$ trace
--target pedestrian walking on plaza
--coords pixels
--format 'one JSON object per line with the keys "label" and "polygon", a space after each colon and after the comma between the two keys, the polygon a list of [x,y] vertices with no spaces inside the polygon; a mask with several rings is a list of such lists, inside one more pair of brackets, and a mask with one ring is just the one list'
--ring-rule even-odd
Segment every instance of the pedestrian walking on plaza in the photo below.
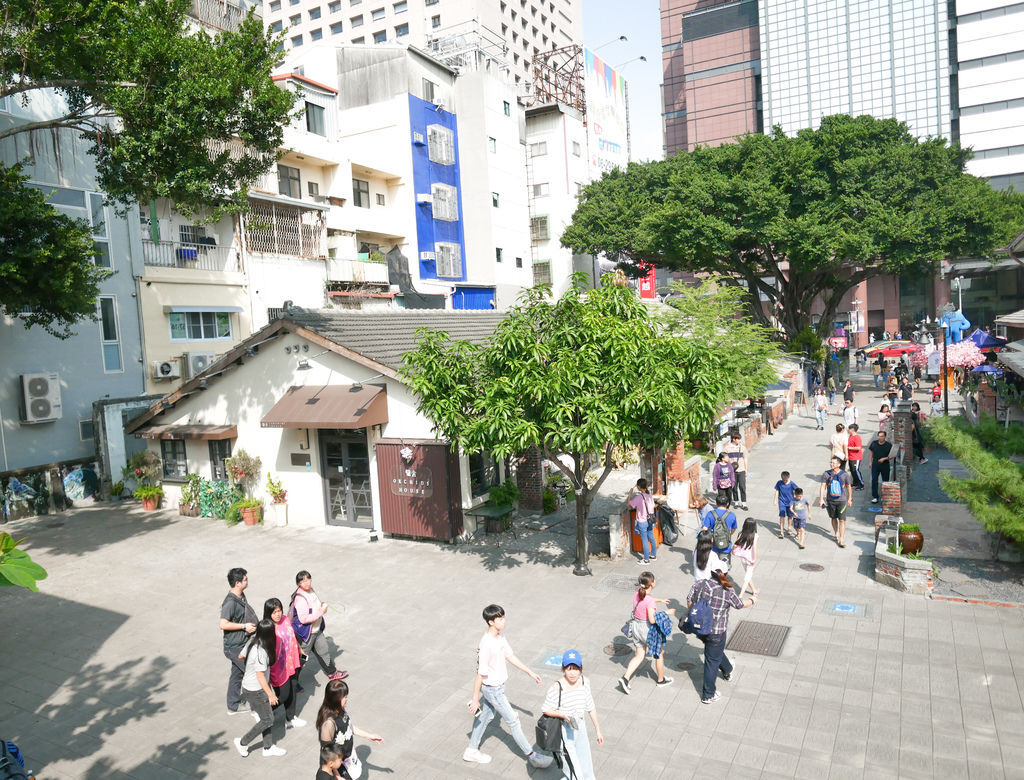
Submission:
{"label": "pedestrian walking on plaza", "polygon": [[324,698],[317,714],[316,725],[321,749],[332,747],[340,752],[342,760],[338,773],[345,780],[357,780],[363,772],[360,760],[354,753],[354,737],[358,736],[381,745],[385,740],[378,734],[366,731],[353,725],[347,710],[349,691],[347,683],[339,679],[328,681],[325,689]]}
{"label": "pedestrian walking on plaza", "polygon": [[733,590],[733,585],[727,574],[715,571],[711,579],[699,581],[692,586],[687,598],[687,612],[701,599],[707,599],[712,611],[712,628],[709,634],[697,637],[704,643],[704,667],[702,697],[702,703],[710,704],[720,700],[720,693],[715,689],[719,670],[725,681],[730,681],[735,667],[725,654],[729,615],[729,609],[742,609],[753,606],[759,600],[755,594],[743,602]]}
{"label": "pedestrian walking on plaza", "polygon": [[884,431],[887,436],[891,436],[893,425],[893,415],[889,403],[882,403],[877,416],[878,420],[878,425],[879,431]]}
{"label": "pedestrian walking on plaza", "polygon": [[792,521],[795,532],[795,538],[800,550],[805,549],[806,526],[810,519],[810,504],[804,497],[804,492],[801,488],[797,487],[793,491],[793,500],[789,508],[792,515]]}
{"label": "pedestrian walking on plaza", "polygon": [[759,595],[759,590],[752,580],[758,557],[757,539],[758,541],[757,522],[753,517],[747,517],[734,545],[734,556],[744,564],[744,578],[738,596],[742,599],[748,587],[753,595]]}
{"label": "pedestrian walking on plaza", "polygon": [[887,386],[886,394],[886,398],[891,408],[894,408],[897,400],[900,394],[899,385],[898,381],[895,376],[891,376]]}
{"label": "pedestrian walking on plaza", "polygon": [[325,633],[326,623],[324,616],[328,609],[328,604],[321,601],[312,586],[310,573],[304,570],[298,572],[295,578],[297,587],[291,596],[289,613],[292,626],[307,659],[311,653],[330,680],[343,679],[348,675],[347,671],[338,671],[331,657]]}
{"label": "pedestrian walking on plaza", "polygon": [[904,375],[899,387],[901,401],[912,401],[914,393],[914,386],[910,381],[908,376]]}
{"label": "pedestrian walking on plaza", "polygon": [[710,529],[702,528],[697,536],[693,556],[693,572],[695,580],[708,579],[713,570],[727,571],[728,567],[724,564],[713,550],[713,537]]}
{"label": "pedestrian walking on plaza", "polygon": [[500,605],[491,604],[484,608],[482,615],[488,628],[479,642],[477,672],[474,679],[473,694],[468,706],[475,719],[468,746],[463,754],[463,761],[487,764],[492,758],[479,750],[485,730],[495,714],[500,715],[518,746],[522,750],[531,766],[543,769],[552,763],[552,757],[537,752],[525,736],[518,716],[506,696],[505,685],[508,679],[507,663],[512,665],[541,685],[542,680],[516,657],[504,634],[507,623],[504,609]]}
{"label": "pedestrian walking on plaza", "polygon": [[853,403],[852,399],[845,399],[842,414],[843,414],[844,422],[847,428],[854,424],[859,423],[859,410]]}
{"label": "pedestrian walking on plaza", "polygon": [[848,461],[848,465],[854,490],[863,490],[865,485],[863,479],[860,468],[863,457],[863,440],[859,432],[859,426],[855,423],[848,427],[848,441],[847,445]]}
{"label": "pedestrian walking on plaza", "polygon": [[856,397],[856,392],[853,387],[851,380],[847,379],[844,385],[843,392],[844,402],[847,401],[854,402]]}
{"label": "pedestrian walking on plaza", "polygon": [[783,471],[775,485],[773,503],[777,507],[779,516],[779,539],[784,538],[785,534],[790,530],[792,514],[790,509],[795,491],[800,488],[791,480],[789,471]]}
{"label": "pedestrian walking on plaza", "polygon": [[738,524],[735,514],[729,510],[730,502],[729,498],[720,496],[716,503],[716,507],[705,515],[702,526],[711,530],[713,542],[713,550],[727,568],[730,564],[730,554],[733,546],[732,541],[732,536],[738,529]]}
{"label": "pedestrian walking on plaza", "polygon": [[604,737],[599,722],[590,684],[582,674],[582,657],[577,650],[567,650],[562,657],[562,677],[549,688],[543,704],[543,714],[563,720],[561,757],[564,765],[560,762],[564,779],[574,778],[578,780],[596,780],[585,717],[589,715],[594,727],[598,745],[604,745]]}
{"label": "pedestrian walking on plaza", "polygon": [[274,624],[270,619],[263,619],[257,625],[256,632],[239,654],[245,661],[245,671],[242,683],[243,696],[258,719],[257,723],[241,737],[233,741],[238,752],[244,757],[249,756],[249,745],[258,736],[262,735],[262,753],[264,757],[283,756],[287,751],[274,744],[272,730],[274,718],[273,709],[279,702],[269,683],[269,669],[276,661],[276,638]]}
{"label": "pedestrian walking on plaza", "polygon": [[628,505],[635,510],[634,530],[640,536],[643,554],[643,559],[637,559],[637,564],[649,564],[651,560],[656,560],[657,550],[657,545],[654,535],[654,526],[657,521],[657,511],[654,498],[649,492],[647,480],[641,477],[636,483],[635,488],[631,489],[627,499]]}
{"label": "pedestrian walking on plaza", "polygon": [[320,748],[320,768],[317,773],[315,780],[346,780],[341,773],[344,757],[341,750],[336,745],[331,745]]}
{"label": "pedestrian walking on plaza", "polygon": [[[635,648],[634,657],[630,660],[624,673],[617,682],[625,694],[631,694],[630,680],[647,655],[649,634],[655,628],[658,603],[667,604],[667,599],[656,598],[651,595],[656,582],[654,574],[649,571],[643,571],[637,581],[638,589],[633,596],[633,607],[627,629],[629,638]],[[670,686],[675,679],[664,675],[664,655],[660,653],[654,661],[658,687]],[[675,615],[675,609],[665,609],[666,614]]]}
{"label": "pedestrian walking on plaza", "polygon": [[834,405],[837,391],[837,387],[833,376],[830,373],[826,382],[826,386],[828,393],[828,403],[830,407]]}
{"label": "pedestrian walking on plaza", "polygon": [[848,435],[845,430],[845,426],[840,423],[835,426],[835,432],[830,438],[829,444],[831,452],[831,457],[840,460],[841,468],[845,468],[845,464],[848,457]]}
{"label": "pedestrian walking on plaza", "polygon": [[890,468],[892,444],[887,439],[885,430],[880,430],[875,441],[869,445],[869,451],[871,455],[871,483],[872,503],[879,503],[878,485],[880,478],[883,483],[890,479]]}
{"label": "pedestrian walking on plaza", "polygon": [[924,444],[923,435],[920,427],[921,415],[920,405],[915,401],[912,405],[911,417],[912,425],[911,433],[912,449],[913,455],[919,465],[927,463],[928,459],[924,457],[923,444]]}
{"label": "pedestrian walking on plaza", "polygon": [[222,602],[219,626],[223,633],[223,651],[225,656],[231,663],[226,702],[228,715],[237,714],[242,696],[242,681],[245,670],[245,663],[239,657],[239,651],[245,646],[247,635],[256,632],[257,616],[245,597],[244,592],[248,585],[247,571],[242,568],[233,568],[226,574],[230,589]]}
{"label": "pedestrian walking on plaza", "polygon": [[736,482],[735,477],[735,470],[728,456],[725,452],[721,452],[717,457],[712,473],[712,481],[717,493],[717,501],[727,500],[731,500],[732,492]]}
{"label": "pedestrian walking on plaza", "polygon": [[823,389],[818,387],[813,399],[817,425],[816,430],[823,430],[827,422],[829,413],[829,407],[828,400]]}
{"label": "pedestrian walking on plaza", "polygon": [[872,362],[872,372],[874,383],[874,387],[877,388],[880,386],[881,374],[881,366],[880,362]]}
{"label": "pedestrian walking on plaza", "polygon": [[851,479],[848,473],[842,469],[842,463],[838,457],[832,457],[831,462],[831,468],[823,473],[819,497],[821,506],[825,508],[832,523],[834,538],[839,547],[845,547],[845,513],[848,507],[852,505]]}
{"label": "pedestrian walking on plaza", "polygon": [[264,618],[273,621],[275,632],[275,662],[270,665],[269,678],[280,705],[284,707],[286,723],[286,728],[295,728],[305,726],[307,722],[296,716],[298,673],[301,668],[301,654],[296,636],[289,620],[285,619],[282,602],[276,598],[270,598],[264,604]]}
{"label": "pedestrian walking on plaza", "polygon": [[723,451],[729,458],[733,466],[735,484],[732,490],[731,499],[737,507],[744,510],[748,509],[747,501],[746,478],[748,466],[747,456],[748,452],[746,446],[741,443],[741,434],[735,430],[730,437],[730,442],[724,446]]}

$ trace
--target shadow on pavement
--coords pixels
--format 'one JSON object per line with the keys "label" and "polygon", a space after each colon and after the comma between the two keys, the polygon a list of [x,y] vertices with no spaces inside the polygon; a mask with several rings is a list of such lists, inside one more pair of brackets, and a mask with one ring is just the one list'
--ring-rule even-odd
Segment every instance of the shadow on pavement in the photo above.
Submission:
{"label": "shadow on pavement", "polygon": [[183,776],[191,778],[205,778],[209,774],[201,769],[208,756],[216,752],[223,751],[226,737],[223,731],[200,742],[184,737],[171,743],[161,745],[148,757],[131,768],[118,770],[111,759],[106,757],[99,759],[80,777],[84,780],[106,780],[113,777],[129,776],[134,777],[161,777],[158,767],[166,767],[175,770],[175,777],[179,772]]}
{"label": "shadow on pavement", "polygon": [[177,515],[168,511],[146,512],[140,508],[128,507],[123,504],[98,503],[94,506],[74,509],[68,512],[32,518],[18,522],[16,528],[7,528],[16,538],[27,537],[25,548],[30,554],[41,551],[58,554],[79,556],[95,552],[109,545],[114,545],[128,538],[164,529],[176,522]]}

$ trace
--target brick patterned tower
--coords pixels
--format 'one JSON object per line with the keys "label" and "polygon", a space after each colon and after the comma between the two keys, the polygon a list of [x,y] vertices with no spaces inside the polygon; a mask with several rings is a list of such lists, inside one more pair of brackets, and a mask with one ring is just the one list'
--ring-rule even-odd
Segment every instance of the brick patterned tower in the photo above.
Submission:
{"label": "brick patterned tower", "polygon": [[906,469],[906,478],[909,479],[913,466],[912,434],[913,424],[911,417],[911,402],[905,401],[897,401],[893,410],[894,415],[893,426],[894,449],[900,453],[895,463],[904,465]]}
{"label": "brick patterned tower", "polygon": [[516,483],[520,493],[519,506],[523,509],[538,511],[542,509],[543,471],[543,457],[539,448],[533,446],[519,460],[516,476]]}

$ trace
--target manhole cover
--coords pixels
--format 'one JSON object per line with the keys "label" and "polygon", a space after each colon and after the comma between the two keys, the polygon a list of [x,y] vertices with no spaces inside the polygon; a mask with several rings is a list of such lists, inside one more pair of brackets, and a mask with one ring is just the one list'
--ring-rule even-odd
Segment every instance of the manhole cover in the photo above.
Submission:
{"label": "manhole cover", "polygon": [[632,651],[631,646],[627,644],[617,643],[612,643],[604,647],[605,654],[609,656],[620,656],[629,655]]}
{"label": "manhole cover", "polygon": [[789,626],[763,623],[748,620],[739,624],[729,639],[726,647],[730,650],[777,657],[790,630]]}
{"label": "manhole cover", "polygon": [[695,668],[696,664],[689,662],[682,662],[677,664],[677,669],[681,671],[689,671]]}
{"label": "manhole cover", "polygon": [[799,564],[799,568],[806,571],[817,572],[824,571],[824,566],[818,564],[810,563]]}
{"label": "manhole cover", "polygon": [[987,591],[984,587],[972,582],[961,583],[952,588],[953,592],[964,597],[983,597],[987,595]]}
{"label": "manhole cover", "polygon": [[66,524],[62,521],[51,522],[46,524],[45,527],[50,528],[57,528],[62,527]]}
{"label": "manhole cover", "polygon": [[611,574],[601,579],[596,586],[604,590],[633,591],[637,589],[637,578],[627,575]]}

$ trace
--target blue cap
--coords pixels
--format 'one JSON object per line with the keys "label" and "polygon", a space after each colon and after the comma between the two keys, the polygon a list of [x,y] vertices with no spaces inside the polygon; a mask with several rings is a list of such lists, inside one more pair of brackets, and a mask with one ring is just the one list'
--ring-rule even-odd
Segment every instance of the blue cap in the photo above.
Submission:
{"label": "blue cap", "polygon": [[582,669],[582,659],[580,653],[576,650],[572,649],[565,652],[562,657],[562,667],[564,668],[570,665],[575,665]]}

